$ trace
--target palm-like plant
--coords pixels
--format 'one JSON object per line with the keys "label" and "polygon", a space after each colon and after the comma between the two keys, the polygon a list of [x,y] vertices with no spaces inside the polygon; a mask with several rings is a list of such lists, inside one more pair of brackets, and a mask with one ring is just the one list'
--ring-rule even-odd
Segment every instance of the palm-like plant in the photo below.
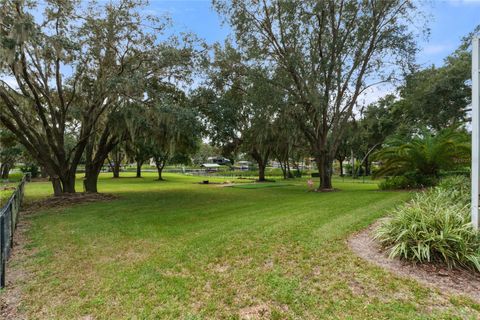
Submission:
{"label": "palm-like plant", "polygon": [[396,176],[408,174],[413,174],[432,177],[438,177],[440,170],[451,170],[457,168],[466,162],[470,157],[470,142],[467,134],[454,129],[446,129],[434,134],[424,130],[418,135],[407,141],[398,138],[392,139],[388,142],[386,147],[382,149],[375,154],[375,158],[381,162],[381,167],[375,174],[376,177],[391,175]]}

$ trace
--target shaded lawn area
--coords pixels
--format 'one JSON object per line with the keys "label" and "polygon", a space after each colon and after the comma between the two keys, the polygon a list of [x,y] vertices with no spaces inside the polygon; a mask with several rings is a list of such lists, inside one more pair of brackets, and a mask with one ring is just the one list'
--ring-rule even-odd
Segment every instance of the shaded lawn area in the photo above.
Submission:
{"label": "shaded lawn area", "polygon": [[[306,192],[306,181],[292,180],[282,187],[246,189],[196,184],[204,178],[165,174],[167,182],[154,181],[156,175],[148,174],[144,179],[130,178],[111,179],[109,175],[101,175],[100,191],[118,194],[120,198],[114,201],[80,205],[65,209],[50,209],[28,217],[31,229],[28,233],[30,256],[12,261],[11,268],[26,270],[29,275],[28,282],[20,284],[23,294],[21,309],[30,319],[76,319],[89,316],[95,319],[155,318],[162,319],[339,319],[429,319],[478,318],[480,306],[465,298],[454,297],[425,288],[413,281],[399,278],[356,257],[348,249],[345,240],[349,234],[366,226],[409,197],[408,193],[375,191],[377,185],[335,181],[335,187],[343,191],[327,193]],[[32,199],[48,195],[52,189],[48,183],[32,183],[27,186],[27,198]]]}

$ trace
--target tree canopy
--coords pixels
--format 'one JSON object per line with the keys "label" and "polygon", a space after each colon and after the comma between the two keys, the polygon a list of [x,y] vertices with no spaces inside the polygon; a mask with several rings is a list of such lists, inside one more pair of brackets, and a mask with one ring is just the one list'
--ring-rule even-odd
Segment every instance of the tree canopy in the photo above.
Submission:
{"label": "tree canopy", "polygon": [[[112,132],[108,119],[108,114],[124,105],[126,101],[143,101],[151,79],[161,81],[186,80],[190,75],[196,54],[192,37],[160,39],[168,21],[144,14],[142,1],[124,0],[100,5],[95,2],[86,3],[66,1],[45,2],[40,20],[33,18],[32,11],[37,9],[33,2],[8,0],[1,3],[0,49],[1,67],[0,96],[5,107],[0,116],[1,123],[12,132],[51,177],[55,194],[75,192],[75,174],[77,166],[89,144],[88,157],[92,157],[95,151],[101,150],[109,140]],[[111,148],[103,148],[90,172],[95,181],[101,166]]]}
{"label": "tree canopy", "polygon": [[250,63],[278,68],[282,75],[275,84],[294,100],[292,116],[296,118],[316,160],[320,174],[320,189],[331,189],[331,163],[342,138],[345,126],[353,111],[358,98],[367,88],[376,83],[389,80],[396,69],[387,67],[394,63],[400,66],[408,66],[412,60],[416,49],[412,28],[408,25],[415,13],[414,2],[398,0],[357,2],[353,0],[339,1],[252,1],[214,1],[215,7],[232,26],[239,46],[247,54]]}

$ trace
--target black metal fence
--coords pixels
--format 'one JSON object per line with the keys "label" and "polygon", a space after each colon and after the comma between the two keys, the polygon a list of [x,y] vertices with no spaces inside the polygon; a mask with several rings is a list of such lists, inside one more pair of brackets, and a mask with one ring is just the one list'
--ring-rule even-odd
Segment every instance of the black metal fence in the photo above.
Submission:
{"label": "black metal fence", "polygon": [[26,174],[18,185],[15,190],[6,203],[0,210],[0,288],[5,288],[6,268],[6,263],[10,255],[13,244],[13,235],[17,224],[20,207],[23,199],[25,186],[26,182],[30,180],[30,175]]}

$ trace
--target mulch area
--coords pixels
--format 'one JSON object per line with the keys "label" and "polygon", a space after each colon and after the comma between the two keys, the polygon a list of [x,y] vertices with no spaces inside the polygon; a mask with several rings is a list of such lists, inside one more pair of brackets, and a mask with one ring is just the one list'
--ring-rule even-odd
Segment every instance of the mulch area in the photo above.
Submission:
{"label": "mulch area", "polygon": [[398,276],[413,279],[429,287],[440,290],[440,292],[447,292],[451,294],[467,296],[480,304],[480,273],[465,270],[449,269],[445,266],[433,264],[417,264],[407,261],[396,259],[389,259],[387,254],[377,242],[373,238],[372,234],[380,222],[377,222],[364,230],[351,236],[348,240],[348,244],[352,251],[360,257],[369,262],[385,269]]}
{"label": "mulch area", "polygon": [[67,194],[60,196],[54,196],[38,200],[27,202],[26,201],[22,207],[22,214],[31,214],[38,211],[53,208],[64,208],[79,204],[89,203],[103,201],[109,201],[113,200],[118,199],[118,196],[112,194],[104,193],[75,193],[73,194]]}

